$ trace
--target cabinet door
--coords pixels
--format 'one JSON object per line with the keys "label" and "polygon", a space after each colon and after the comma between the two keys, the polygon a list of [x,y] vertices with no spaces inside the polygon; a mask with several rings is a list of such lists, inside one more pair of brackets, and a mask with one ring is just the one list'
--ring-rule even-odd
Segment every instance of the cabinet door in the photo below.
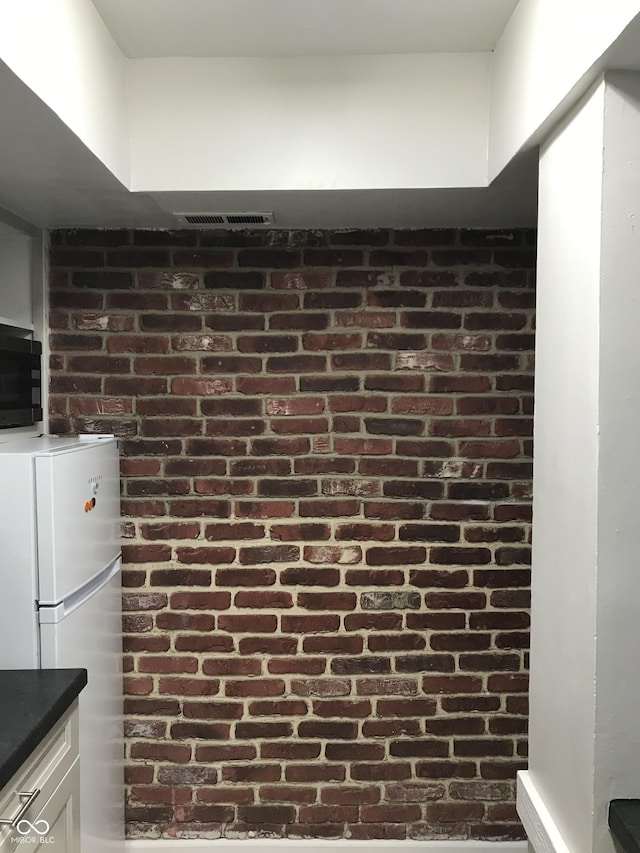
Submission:
{"label": "cabinet door", "polygon": [[[12,853],[16,850],[54,850],[75,853],[80,852],[79,829],[79,776],[78,731],[78,701],[76,700],[0,793],[0,816],[7,822],[0,825],[0,853]],[[26,791],[31,794],[30,801],[26,799]],[[55,840],[49,841],[53,833]]]}
{"label": "cabinet door", "polygon": [[44,829],[43,820],[50,828],[45,836],[39,836],[40,840],[35,848],[43,853],[50,850],[54,853],[80,853],[80,768],[79,759],[75,760],[74,764],[51,797],[47,802],[38,816],[38,820]]}
{"label": "cabinet door", "polygon": [[35,817],[19,821],[13,830],[5,836],[0,844],[0,853],[13,853],[17,850],[41,851],[39,853],[80,853],[79,762],[77,758],[71,768]]}

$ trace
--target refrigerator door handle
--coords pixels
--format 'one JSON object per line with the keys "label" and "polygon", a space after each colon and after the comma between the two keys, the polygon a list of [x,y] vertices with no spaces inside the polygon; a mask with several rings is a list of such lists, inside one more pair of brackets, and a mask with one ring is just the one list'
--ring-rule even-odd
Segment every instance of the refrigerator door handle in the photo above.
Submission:
{"label": "refrigerator door handle", "polygon": [[39,624],[56,624],[82,605],[115,576],[121,570],[121,559],[119,555],[114,561],[82,588],[74,592],[61,602],[56,605],[40,607],[38,613]]}

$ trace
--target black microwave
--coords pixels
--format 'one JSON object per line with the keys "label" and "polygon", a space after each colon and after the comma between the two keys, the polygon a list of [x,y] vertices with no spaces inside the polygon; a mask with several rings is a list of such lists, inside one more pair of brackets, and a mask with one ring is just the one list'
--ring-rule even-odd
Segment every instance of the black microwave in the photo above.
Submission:
{"label": "black microwave", "polygon": [[0,429],[31,426],[42,420],[41,373],[42,347],[40,342],[8,336],[0,336]]}

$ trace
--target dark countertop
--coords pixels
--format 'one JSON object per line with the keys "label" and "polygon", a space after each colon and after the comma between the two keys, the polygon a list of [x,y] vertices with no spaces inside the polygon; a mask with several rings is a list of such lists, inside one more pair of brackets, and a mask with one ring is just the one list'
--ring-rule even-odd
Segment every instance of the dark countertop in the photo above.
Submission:
{"label": "dark countertop", "polygon": [[87,672],[83,669],[35,670],[0,670],[0,790],[7,783],[70,706],[87,683]]}
{"label": "dark countertop", "polygon": [[610,802],[609,811],[609,826],[614,836],[621,845],[625,853],[639,853],[640,849],[640,799],[617,799]]}

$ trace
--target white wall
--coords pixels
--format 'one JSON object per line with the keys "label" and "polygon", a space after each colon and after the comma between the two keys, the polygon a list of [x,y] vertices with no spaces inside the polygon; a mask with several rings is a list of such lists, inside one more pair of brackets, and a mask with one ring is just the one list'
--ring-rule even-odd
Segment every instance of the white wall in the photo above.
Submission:
{"label": "white wall", "polygon": [[640,643],[640,585],[638,581],[640,469],[637,434],[640,421],[640,349],[638,337],[640,238],[640,74],[608,74],[547,142],[541,151],[534,482],[534,518],[530,746],[530,780],[569,851],[612,853],[616,850],[606,821],[610,799],[640,797],[640,740],[638,733],[640,678],[635,660]]}
{"label": "white wall", "polygon": [[640,13],[640,0],[520,0],[493,54],[491,77],[491,111],[489,145],[489,176],[492,180],[536,132],[629,23]]}
{"label": "white wall", "polygon": [[534,535],[533,554],[530,745],[530,775],[570,851],[591,851],[595,710],[596,533],[597,517],[598,405],[601,166],[604,87],[600,86],[586,103],[543,149],[540,162],[534,483]]}
{"label": "white wall", "polygon": [[0,0],[0,59],[46,103],[122,183],[129,184],[129,171],[126,80],[127,62],[90,0]]}
{"label": "white wall", "polygon": [[640,550],[640,454],[638,450],[638,429],[640,422],[640,351],[638,325],[640,314],[640,291],[638,287],[640,259],[640,74],[611,74],[607,79],[605,114],[600,333],[601,344],[599,434],[598,576],[595,790],[596,816],[594,850],[614,853],[606,828],[607,805],[611,798],[640,798],[640,671],[636,663],[640,645],[640,586],[637,563]]}
{"label": "white wall", "polygon": [[140,191],[205,190],[324,189],[485,186],[488,107],[488,54],[273,58],[163,59],[131,61],[131,89],[132,189]]}

